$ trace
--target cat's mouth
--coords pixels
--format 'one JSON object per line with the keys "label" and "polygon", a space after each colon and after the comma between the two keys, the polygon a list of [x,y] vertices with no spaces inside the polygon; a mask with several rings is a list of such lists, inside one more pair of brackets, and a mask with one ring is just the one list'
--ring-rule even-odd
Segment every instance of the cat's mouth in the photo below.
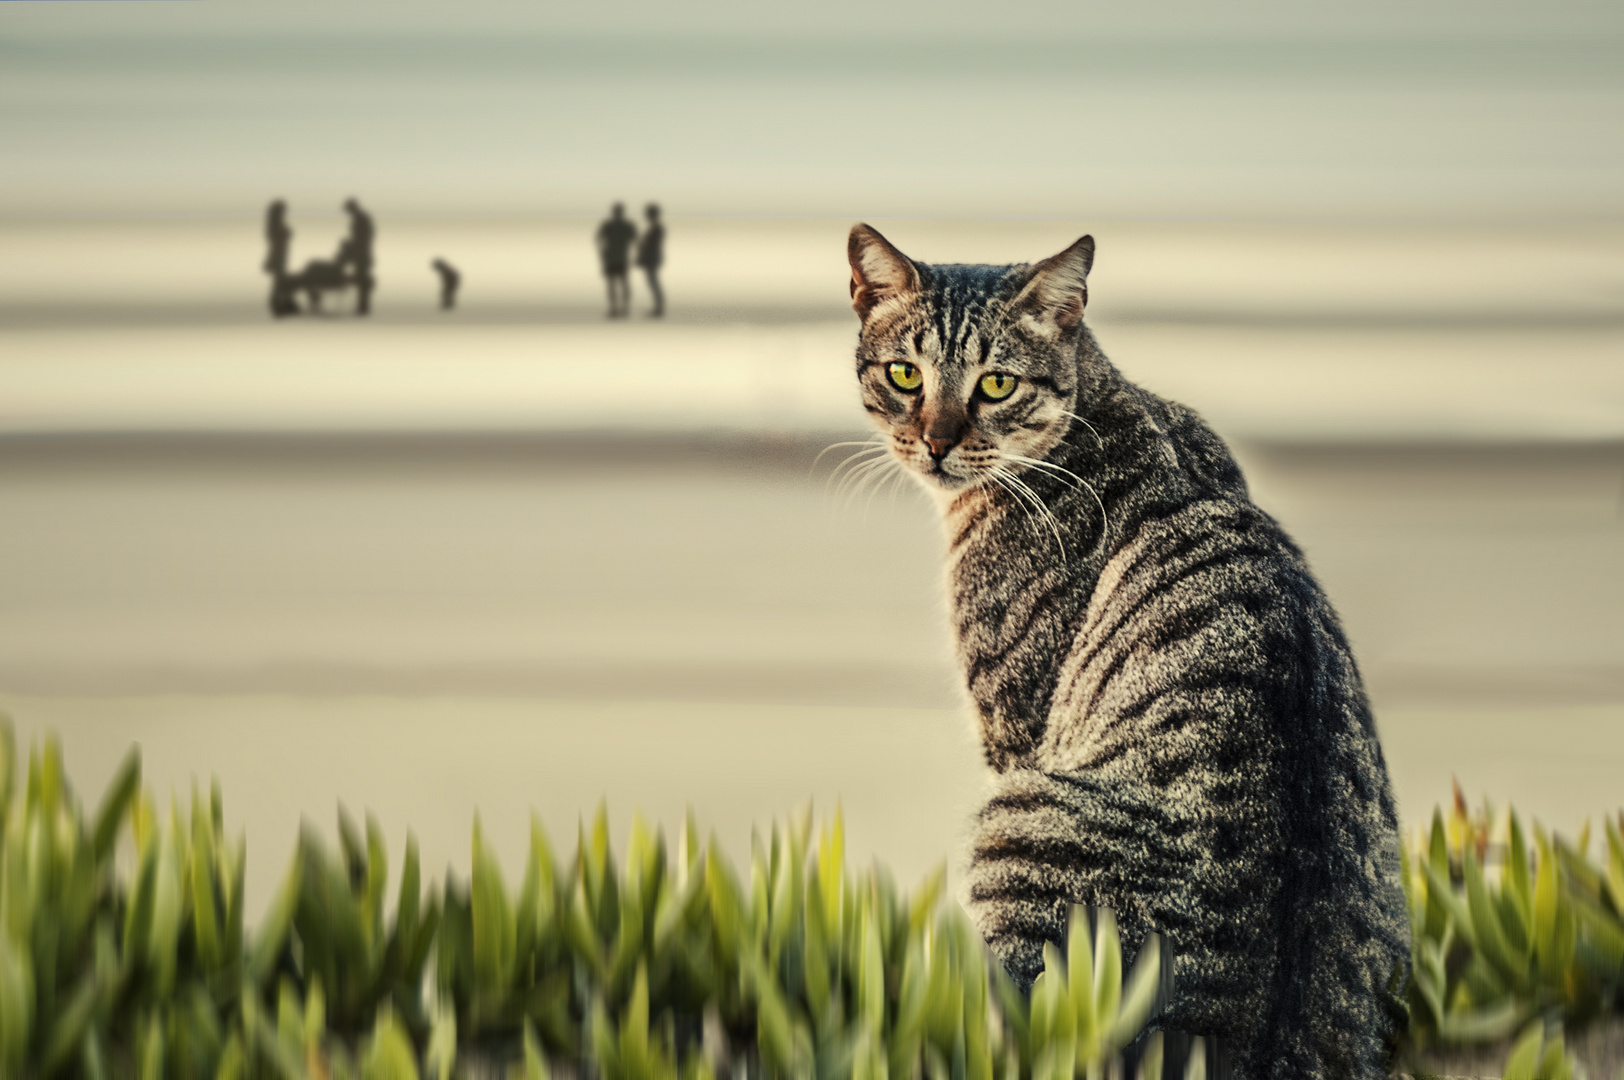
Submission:
{"label": "cat's mouth", "polygon": [[904,444],[899,438],[892,446],[893,452],[908,471],[916,475],[928,488],[951,492],[964,490],[984,482],[984,464],[978,460],[964,460],[958,447],[939,458],[920,447]]}
{"label": "cat's mouth", "polygon": [[939,460],[927,455],[916,466],[917,471],[928,481],[948,491],[959,490],[972,485],[976,481],[975,477],[963,475],[955,471],[948,470],[946,459]]}

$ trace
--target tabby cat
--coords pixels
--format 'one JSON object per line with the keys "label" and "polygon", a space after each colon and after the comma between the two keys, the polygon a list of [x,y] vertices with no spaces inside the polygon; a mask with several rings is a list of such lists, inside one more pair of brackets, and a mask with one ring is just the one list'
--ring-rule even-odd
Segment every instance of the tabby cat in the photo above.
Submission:
{"label": "tabby cat", "polygon": [[1015,981],[1027,987],[1041,970],[1043,943],[1059,940],[1072,902],[1114,908],[1130,951],[1152,930],[1166,934],[1176,954],[1176,988],[1161,1023],[1168,1031],[1216,1037],[1237,1077],[1380,1077],[1405,1016],[1399,996],[1410,954],[1394,799],[1370,710],[1339,619],[1283,528],[1250,501],[1245,481],[1223,442],[1192,411],[1131,384],[1110,364],[1082,319],[1095,243],[1088,236],[1037,265],[927,265],[910,260],[872,228],[858,224],[849,235],[852,303],[862,322],[855,358],[863,402],[888,449],[939,501],[948,539],[947,573],[957,650],[994,784],[973,828],[965,901],[978,927]]}

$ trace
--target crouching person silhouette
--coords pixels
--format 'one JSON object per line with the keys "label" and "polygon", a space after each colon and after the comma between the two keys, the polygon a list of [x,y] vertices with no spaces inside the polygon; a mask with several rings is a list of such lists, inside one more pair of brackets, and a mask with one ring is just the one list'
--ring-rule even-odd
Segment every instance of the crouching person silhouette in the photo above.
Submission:
{"label": "crouching person silhouette", "polygon": [[440,279],[440,309],[449,311],[455,307],[456,297],[461,281],[461,275],[454,267],[442,258],[435,258],[430,264]]}

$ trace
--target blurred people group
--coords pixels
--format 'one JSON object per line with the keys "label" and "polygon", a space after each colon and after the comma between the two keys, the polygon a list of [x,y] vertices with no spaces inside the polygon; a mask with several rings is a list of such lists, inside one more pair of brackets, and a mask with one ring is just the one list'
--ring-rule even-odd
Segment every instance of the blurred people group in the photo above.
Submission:
{"label": "blurred people group", "polygon": [[[310,259],[297,272],[290,272],[289,265],[293,233],[286,220],[287,206],[281,198],[272,202],[266,211],[265,232],[267,252],[262,269],[272,277],[269,305],[271,313],[278,318],[305,312],[320,313],[324,293],[353,289],[356,297],[355,315],[364,316],[370,313],[371,297],[376,285],[373,271],[376,229],[372,218],[353,197],[342,204],[349,219],[348,233],[331,259]],[[302,308],[299,302],[301,294],[306,302]]]}
{"label": "blurred people group", "polygon": [[[262,268],[271,277],[270,312],[278,318],[305,313],[321,314],[325,294],[354,290],[356,316],[370,315],[372,295],[377,284],[374,272],[376,227],[372,217],[354,197],[342,203],[350,222],[347,233],[331,258],[312,258],[296,271],[290,268],[293,234],[284,200],[277,199],[267,207],[264,230],[267,251]],[[610,318],[623,318],[631,315],[631,270],[634,265],[643,271],[651,301],[650,317],[661,317],[665,314],[660,274],[664,259],[665,229],[658,204],[646,204],[642,227],[626,216],[624,204],[617,201],[596,232],[597,251],[607,284]],[[454,310],[463,275],[445,259],[436,257],[429,265],[438,278],[441,311]]]}
{"label": "blurred people group", "polygon": [[607,285],[609,305],[608,318],[622,318],[630,315],[630,290],[629,275],[634,248],[636,265],[644,271],[652,300],[651,317],[661,317],[664,313],[664,301],[659,279],[659,271],[663,263],[665,231],[657,204],[649,203],[645,209],[645,224],[640,234],[636,224],[626,217],[623,203],[617,202],[612,205],[610,216],[601,223],[596,235],[599,257]]}

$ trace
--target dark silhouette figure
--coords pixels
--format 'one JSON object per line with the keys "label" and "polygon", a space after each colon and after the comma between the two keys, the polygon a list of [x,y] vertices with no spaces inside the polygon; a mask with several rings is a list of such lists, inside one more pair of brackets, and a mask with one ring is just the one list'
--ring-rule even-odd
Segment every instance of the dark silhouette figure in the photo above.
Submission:
{"label": "dark silhouette figure", "polygon": [[352,239],[342,241],[333,259],[312,259],[297,273],[286,278],[288,293],[304,292],[308,311],[314,314],[322,313],[322,296],[324,292],[338,292],[358,283],[351,273],[354,261]]}
{"label": "dark silhouette figure", "polygon": [[607,281],[609,301],[609,318],[622,317],[629,314],[629,285],[628,276],[631,250],[637,235],[636,226],[624,216],[624,204],[617,202],[612,207],[611,216],[601,224],[597,234],[597,243],[604,275]]}
{"label": "dark silhouette figure", "polygon": [[292,290],[289,286],[288,263],[293,233],[286,221],[286,203],[278,198],[269,205],[265,219],[265,234],[267,253],[261,268],[272,277],[269,307],[274,317],[297,314],[299,310]]}
{"label": "dark silhouette figure", "polygon": [[442,258],[436,258],[430,264],[440,278],[440,306],[442,310],[452,310],[455,306],[456,295],[461,282],[461,275],[454,267]]}
{"label": "dark silhouette figure", "polygon": [[369,315],[371,294],[376,284],[373,275],[375,228],[372,218],[353,197],[346,200],[343,207],[350,218],[350,229],[347,244],[348,252],[341,248],[341,265],[347,264],[353,273],[353,282],[357,291],[356,315]]}
{"label": "dark silhouette figure", "polygon": [[651,314],[654,318],[663,316],[663,294],[657,275],[663,262],[663,249],[665,237],[665,229],[660,219],[660,210],[657,204],[649,203],[645,210],[647,223],[638,241],[637,264],[644,270],[653,299],[654,305]]}

